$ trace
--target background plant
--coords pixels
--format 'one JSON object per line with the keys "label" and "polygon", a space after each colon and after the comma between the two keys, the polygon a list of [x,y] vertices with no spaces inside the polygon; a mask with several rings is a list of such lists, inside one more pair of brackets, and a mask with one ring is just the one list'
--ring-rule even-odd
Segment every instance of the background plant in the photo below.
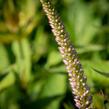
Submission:
{"label": "background plant", "polygon": [[[72,96],[67,79],[66,73],[60,54],[58,53],[57,46],[55,42],[49,27],[47,20],[44,16],[41,10],[41,6],[39,1],[22,0],[18,1],[10,0],[0,0],[0,109],[20,109],[29,108],[36,109],[34,108],[43,109],[72,109],[73,105],[72,101]],[[93,68],[99,71],[104,72],[109,72],[109,42],[108,44],[109,39],[108,34],[109,36],[109,6],[108,8],[109,2],[106,0],[59,0],[53,0],[53,3],[60,14],[62,19],[65,23],[65,25],[70,33],[75,46],[78,51],[80,59],[83,65],[86,74],[88,78],[88,85],[91,87],[93,96],[94,104],[95,108],[100,109],[109,108],[109,90],[108,86],[109,82],[109,78],[96,72]]]}

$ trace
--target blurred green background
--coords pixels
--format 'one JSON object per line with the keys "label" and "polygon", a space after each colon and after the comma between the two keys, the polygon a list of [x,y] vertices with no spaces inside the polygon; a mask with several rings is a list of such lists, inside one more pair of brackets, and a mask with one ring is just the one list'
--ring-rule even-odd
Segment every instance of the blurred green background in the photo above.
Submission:
{"label": "blurred green background", "polygon": [[[48,21],[43,11],[39,0],[0,0],[0,109],[75,109],[74,104],[73,98],[69,84],[67,74],[61,57],[58,51],[58,48],[53,35],[48,24]],[[77,51],[85,72],[85,75],[87,75],[87,82],[91,89],[93,97],[93,102],[95,109],[109,109],[109,0],[52,0],[52,2],[56,8],[60,15],[66,27],[66,29],[69,33],[72,41]]]}

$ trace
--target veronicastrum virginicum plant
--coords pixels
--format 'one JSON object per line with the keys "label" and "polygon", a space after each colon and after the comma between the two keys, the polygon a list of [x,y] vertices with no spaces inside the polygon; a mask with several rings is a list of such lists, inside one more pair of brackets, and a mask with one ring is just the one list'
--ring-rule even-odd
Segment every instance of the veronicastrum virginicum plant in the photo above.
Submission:
{"label": "veronicastrum virginicum plant", "polygon": [[67,33],[63,24],[58,14],[57,13],[49,0],[40,0],[40,1],[42,5],[43,9],[45,12],[47,16],[51,27],[57,43],[59,47],[59,50],[63,58],[63,61],[66,66],[67,71],[69,76],[69,79],[72,90],[72,92],[74,96],[74,100],[76,104],[76,108],[77,107],[80,109],[93,109],[92,104],[92,97],[90,93],[90,90],[86,83],[86,77],[84,76],[84,72],[77,55],[77,53],[75,49],[70,40],[68,33]]}

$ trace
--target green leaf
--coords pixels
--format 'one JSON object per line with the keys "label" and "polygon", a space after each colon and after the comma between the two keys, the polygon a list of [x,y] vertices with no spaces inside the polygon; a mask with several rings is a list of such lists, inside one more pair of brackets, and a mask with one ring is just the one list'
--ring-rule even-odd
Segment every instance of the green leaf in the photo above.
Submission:
{"label": "green leaf", "polygon": [[5,47],[1,44],[0,45],[0,72],[4,70],[4,69],[8,67],[9,63],[8,55]]}
{"label": "green leaf", "polygon": [[[83,61],[84,71],[85,69],[85,74],[86,74],[88,79],[88,83],[89,83],[91,87],[99,88],[100,89],[101,88],[102,90],[102,88],[106,90],[108,89],[109,79],[109,78],[106,77],[98,73],[91,68],[95,68],[105,72],[108,72],[109,71],[109,67],[107,66],[109,66],[109,62],[108,61],[96,60],[97,61],[92,60],[90,61]],[[103,82],[105,83],[107,84],[103,84]]]}
{"label": "green leaf", "polygon": [[31,51],[29,43],[27,39],[22,39],[21,41],[17,41],[13,42],[12,49],[13,47],[13,51],[15,55],[16,59],[17,71],[21,79],[24,84],[28,84],[26,83],[30,80],[31,74],[30,76],[31,72]]}
{"label": "green leaf", "polygon": [[22,40],[22,48],[24,60],[24,64],[25,70],[24,68],[25,72],[24,70],[25,74],[26,75],[24,75],[27,81],[29,81],[31,76],[31,63],[32,65],[31,60],[31,50],[29,42],[27,39],[23,39],[25,40]]}
{"label": "green leaf", "polygon": [[[55,75],[50,76],[47,80],[46,82],[45,80],[45,86],[44,86],[40,96],[40,98],[46,98],[52,97],[50,98],[54,97],[53,98],[56,97],[54,100],[50,99],[52,100],[48,102],[50,103],[45,107],[42,108],[45,109],[59,109],[60,101],[62,100],[64,93],[65,95],[66,89],[66,76],[62,75],[55,74]],[[55,96],[59,96],[60,95],[59,99],[58,97]],[[46,99],[45,100],[46,103]]]}
{"label": "green leaf", "polygon": [[0,82],[0,91],[2,91],[10,86],[14,84],[15,80],[14,76],[12,72],[11,72],[1,81]]}
{"label": "green leaf", "polygon": [[47,69],[48,68],[52,66],[54,66],[60,63],[62,60],[60,53],[57,51],[51,51],[49,55],[48,54],[48,59],[46,65]]}
{"label": "green leaf", "polygon": [[[38,108],[38,109],[50,109],[50,107],[47,107],[54,101],[55,101],[55,100],[60,99],[61,96],[63,95],[52,96],[52,97],[45,97],[45,98],[39,99],[37,100],[32,104],[31,108],[37,107],[36,108]],[[56,107],[55,109],[57,109]],[[53,106],[52,106],[53,107]],[[53,109],[54,109],[54,108]]]}
{"label": "green leaf", "polygon": [[76,45],[86,45],[90,44],[94,37],[98,32],[99,31],[98,27],[100,26],[100,22],[99,18],[95,18],[93,14],[94,14],[94,13],[93,9],[89,6],[88,6],[81,2],[75,1],[71,8],[69,8],[68,16],[69,24],[69,25],[73,26],[72,31],[74,32],[70,34],[74,34],[74,36],[72,36],[73,40],[72,38],[73,42],[75,37],[75,41]]}
{"label": "green leaf", "polygon": [[97,70],[98,69],[93,68],[93,70],[102,75],[109,78],[109,73]]}
{"label": "green leaf", "polygon": [[5,74],[0,74],[0,81],[1,81],[6,77],[8,73],[3,73]]}
{"label": "green leaf", "polygon": [[33,42],[33,51],[34,49],[33,56],[33,60],[35,60],[37,62],[40,58],[41,56],[45,55],[48,49],[48,38],[46,33],[44,33],[44,30],[42,26],[40,27],[39,27],[37,31],[35,36],[35,40]]}
{"label": "green leaf", "polygon": [[92,44],[94,45],[89,45],[83,46],[79,48],[77,48],[78,53],[84,53],[93,52],[97,52],[103,50],[105,48],[101,45],[96,45]]}

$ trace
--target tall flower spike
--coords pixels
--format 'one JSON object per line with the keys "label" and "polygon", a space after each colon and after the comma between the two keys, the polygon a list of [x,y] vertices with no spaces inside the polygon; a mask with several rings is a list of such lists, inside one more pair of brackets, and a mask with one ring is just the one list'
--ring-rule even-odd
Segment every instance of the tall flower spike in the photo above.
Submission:
{"label": "tall flower spike", "polygon": [[62,22],[58,14],[57,13],[49,0],[40,0],[40,1],[42,4],[43,9],[45,12],[47,16],[54,35],[57,43],[58,43],[59,49],[60,52],[63,58],[63,61],[66,66],[66,67],[69,77],[70,84],[72,89],[72,94],[73,92],[75,102],[77,107],[80,109],[92,109],[92,104],[91,106],[92,98],[90,94],[90,90],[86,83],[86,77],[84,76],[84,72],[82,67],[78,59],[77,53],[75,49],[70,40],[69,36],[66,31]]}

